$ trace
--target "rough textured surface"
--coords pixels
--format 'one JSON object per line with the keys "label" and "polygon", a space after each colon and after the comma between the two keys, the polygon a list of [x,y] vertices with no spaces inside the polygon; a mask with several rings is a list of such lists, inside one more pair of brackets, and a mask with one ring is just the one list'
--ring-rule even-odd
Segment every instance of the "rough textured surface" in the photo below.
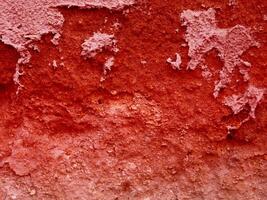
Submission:
{"label": "rough textured surface", "polygon": [[250,112],[249,113],[250,117],[254,118],[255,120],[255,111],[259,103],[263,98],[265,91],[265,89],[257,88],[253,86],[249,86],[246,92],[242,95],[234,95],[230,97],[226,98],[225,103],[228,106],[232,109],[234,114],[237,114],[244,110],[246,105],[248,104],[250,108]]}
{"label": "rough textured surface", "polygon": [[121,9],[125,6],[133,5],[134,0],[33,0],[29,1],[21,0],[6,0],[0,4],[0,40],[5,44],[13,46],[20,54],[20,58],[17,63],[16,70],[13,80],[19,87],[19,89],[24,86],[20,83],[19,78],[23,73],[19,65],[28,63],[30,61],[31,55],[28,48],[33,41],[40,40],[42,35],[50,33],[54,35],[51,41],[53,44],[58,45],[58,41],[61,35],[61,29],[63,25],[64,19],[63,15],[55,8],[60,7],[71,7],[73,6],[86,9],[99,8],[105,8],[113,10]]}
{"label": "rough textured surface", "polygon": [[[117,6],[116,2],[126,3],[131,1],[63,1],[65,6],[48,7],[58,1],[15,1],[5,0],[0,5],[2,43],[0,43],[0,185],[0,199],[89,200],[125,200],[129,199],[144,200],[203,200],[226,199],[259,200],[266,199],[267,159],[267,98],[263,90],[267,88],[267,64],[266,19],[266,1],[248,1],[242,0],[228,1],[200,0],[194,1],[163,0],[138,1],[132,6]],[[212,48],[208,50],[206,41],[202,49],[194,51],[202,57],[200,65],[193,70],[185,70],[192,59],[189,52],[194,49],[190,42],[189,34],[198,35],[200,26],[189,33],[190,27],[194,28],[197,20],[202,22],[202,18],[195,13],[209,18],[204,24],[216,22],[207,34],[216,36],[211,44]],[[105,49],[86,61],[81,55],[83,42],[98,32],[113,35],[117,42],[118,53]],[[228,62],[247,61],[240,66],[231,66],[229,76],[231,80],[217,98],[213,98],[214,82],[221,80],[220,73],[225,68],[228,57],[217,57],[224,51],[226,44],[237,51],[242,46],[244,50],[234,52]],[[22,57],[26,58],[31,54],[31,59],[25,64],[18,65],[23,68],[23,76],[19,77],[20,84],[24,86],[17,95],[13,77],[16,67]],[[239,33],[238,41],[222,37],[220,45],[214,42],[220,29],[228,34],[235,30]],[[39,36],[38,40],[30,39],[30,44],[21,36],[28,32],[15,31],[19,29],[25,30],[25,25],[34,29],[31,33]],[[174,59],[177,52],[181,57],[180,70],[173,70],[171,65],[165,61],[169,58]],[[55,37],[53,30],[57,30],[61,35],[57,47],[50,42]],[[23,56],[17,45],[27,47],[28,54]],[[103,77],[103,67],[109,69],[112,64],[112,70]],[[60,25],[55,27],[46,24],[50,19]],[[181,15],[189,19],[185,27],[181,21]],[[39,16],[46,29],[39,30]],[[26,20],[22,27],[18,24],[18,19]],[[240,126],[241,122],[249,116],[253,116]],[[257,47],[250,45],[255,41],[259,43]],[[246,70],[240,74],[240,68]],[[51,19],[46,15],[52,13]],[[67,5],[75,5],[69,9]],[[244,80],[244,74],[249,76]],[[7,38],[11,38],[9,44]]]}

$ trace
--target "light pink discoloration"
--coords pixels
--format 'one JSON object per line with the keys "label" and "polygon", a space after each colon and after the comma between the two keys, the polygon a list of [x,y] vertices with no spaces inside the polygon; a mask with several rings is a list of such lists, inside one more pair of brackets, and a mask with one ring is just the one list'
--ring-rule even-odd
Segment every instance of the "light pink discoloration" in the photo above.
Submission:
{"label": "light pink discoloration", "polygon": [[182,63],[181,57],[177,52],[176,55],[176,60],[174,61],[173,62],[171,58],[169,58],[167,59],[167,63],[169,63],[172,67],[173,69],[177,70],[181,70],[180,66]]}
{"label": "light pink discoloration", "polygon": [[214,91],[214,96],[217,97],[221,89],[226,87],[231,80],[232,74],[236,66],[244,65],[244,61],[240,57],[243,53],[251,47],[257,45],[257,43],[252,37],[249,29],[241,25],[237,25],[231,28],[225,29],[218,28],[215,17],[215,9],[209,9],[206,11],[193,11],[189,10],[185,11],[181,14],[182,25],[187,27],[185,38],[188,44],[189,48],[189,55],[191,59],[188,65],[188,69],[194,70],[198,65],[203,65],[204,59],[204,55],[208,52],[214,49],[218,50],[220,59],[224,62],[224,66],[220,72],[220,80],[216,83]]}
{"label": "light pink discoloration", "polygon": [[35,155],[34,154],[29,148],[23,146],[23,142],[22,140],[19,140],[14,144],[14,148],[12,149],[12,153],[8,158],[3,161],[3,163],[7,163],[11,169],[15,172],[16,175],[23,176],[28,175],[31,171],[35,170],[38,165],[38,162],[33,159]]}
{"label": "light pink discoloration", "polygon": [[106,80],[106,75],[109,74],[107,73],[111,71],[115,61],[115,59],[112,55],[112,57],[109,57],[106,61],[103,66],[103,75],[100,79],[100,82],[102,82]]}
{"label": "light pink discoloration", "polygon": [[104,65],[104,75],[105,75],[109,72],[107,71],[111,71],[112,67],[114,64],[115,58],[113,57],[111,57],[107,59]]}
{"label": "light pink discoloration", "polygon": [[88,39],[86,39],[82,45],[82,50],[81,55],[86,58],[91,58],[97,55],[97,53],[101,52],[105,49],[108,49],[114,52],[117,52],[118,50],[116,46],[117,41],[115,40],[114,35],[110,35],[105,33],[101,33],[97,32],[98,33],[94,33],[94,35]]}
{"label": "light pink discoloration", "polygon": [[[104,33],[96,32],[98,33],[94,33],[93,36],[88,39],[87,38],[81,46],[82,48],[81,57],[82,55],[85,59],[89,59],[94,57],[99,53],[100,53],[104,50],[108,50],[114,53],[116,53],[120,50],[117,47],[117,42],[114,35],[112,35]],[[103,76],[100,80],[101,82],[105,80],[105,77],[110,70],[111,72],[111,69],[114,64],[115,59],[114,56],[112,56],[108,58],[107,57],[106,61],[103,66]]]}
{"label": "light pink discoloration", "polygon": [[237,114],[244,110],[247,105],[250,107],[250,111],[249,116],[250,117],[254,119],[256,118],[255,115],[255,111],[258,105],[263,98],[266,90],[261,88],[258,88],[254,86],[249,86],[246,92],[242,95],[233,95],[225,99],[224,103],[231,108],[234,114]]}

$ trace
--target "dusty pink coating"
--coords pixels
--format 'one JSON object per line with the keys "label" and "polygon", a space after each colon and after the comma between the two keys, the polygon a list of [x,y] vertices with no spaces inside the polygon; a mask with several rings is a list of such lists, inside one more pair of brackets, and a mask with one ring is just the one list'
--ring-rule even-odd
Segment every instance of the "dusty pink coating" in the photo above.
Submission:
{"label": "dusty pink coating", "polygon": [[111,71],[112,67],[114,64],[115,59],[112,55],[112,57],[108,58],[105,63],[104,66],[104,75],[105,75],[109,72],[107,71]]}
{"label": "dusty pink coating", "polygon": [[[218,28],[215,17],[216,11],[211,8],[206,11],[196,11],[188,10],[184,11],[181,15],[182,25],[187,27],[185,38],[188,44],[189,48],[189,55],[191,59],[188,64],[188,69],[194,70],[198,66],[203,65],[204,59],[205,54],[215,48],[219,53],[220,59],[224,62],[224,66],[220,72],[220,79],[216,83],[214,91],[214,96],[217,97],[221,89],[226,87],[231,80],[232,73],[237,66],[239,67],[244,65],[244,61],[240,57],[243,53],[251,47],[257,45],[257,43],[252,37],[249,29],[241,25],[237,25],[231,28],[224,29]],[[245,79],[249,78],[246,75]]]}
{"label": "dusty pink coating", "polygon": [[167,59],[167,63],[169,63],[172,67],[174,69],[180,70],[181,69],[180,66],[182,63],[181,57],[177,52],[176,54],[176,58],[174,62],[171,58],[169,58]]}
{"label": "dusty pink coating", "polygon": [[241,95],[233,95],[229,97],[225,98],[225,99],[224,103],[231,108],[234,114],[237,114],[244,110],[247,105],[251,108],[250,109],[249,116],[254,119],[256,118],[255,116],[255,112],[258,105],[263,98],[266,90],[261,88],[258,88],[252,85],[250,85],[247,89],[245,93]]}
{"label": "dusty pink coating", "polygon": [[117,41],[115,39],[114,35],[112,35],[104,33],[96,32],[90,38],[86,39],[82,45],[81,44],[82,49],[81,56],[83,56],[85,58],[91,58],[97,55],[97,53],[99,53],[103,51],[105,49],[109,49],[114,52],[117,52],[118,50],[116,46]]}

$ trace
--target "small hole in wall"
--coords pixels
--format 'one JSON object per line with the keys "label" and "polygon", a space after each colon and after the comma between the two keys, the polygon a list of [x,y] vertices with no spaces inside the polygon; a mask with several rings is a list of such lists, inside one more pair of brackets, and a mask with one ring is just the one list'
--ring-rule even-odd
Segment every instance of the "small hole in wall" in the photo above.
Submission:
{"label": "small hole in wall", "polygon": [[103,104],[103,99],[98,99],[98,104]]}
{"label": "small hole in wall", "polygon": [[236,130],[230,129],[229,128],[226,138],[228,140],[234,140],[235,138],[235,136]]}
{"label": "small hole in wall", "polygon": [[121,186],[123,191],[130,191],[131,189],[131,185],[129,181],[126,181],[122,183]]}

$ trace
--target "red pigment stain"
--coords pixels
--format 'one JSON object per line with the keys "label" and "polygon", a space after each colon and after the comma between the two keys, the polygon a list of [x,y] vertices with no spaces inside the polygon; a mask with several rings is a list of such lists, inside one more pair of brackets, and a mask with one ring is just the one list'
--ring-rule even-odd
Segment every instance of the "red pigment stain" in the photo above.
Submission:
{"label": "red pigment stain", "polygon": [[88,39],[86,39],[82,45],[82,50],[81,55],[86,58],[91,58],[97,55],[97,53],[102,52],[105,48],[107,51],[108,47],[111,51],[115,52],[118,52],[118,50],[115,45],[116,45],[117,41],[115,40],[114,35],[111,35],[103,33],[94,33],[94,35]]}
{"label": "red pigment stain", "polygon": [[[97,32],[98,33],[94,33],[94,35],[88,39],[87,38],[81,46],[82,48],[81,56],[85,58],[85,59],[89,59],[94,57],[99,53],[103,51],[103,50],[110,51],[116,54],[119,50],[116,45],[118,43],[117,42],[114,35],[110,35],[105,33],[101,33]],[[108,71],[111,71],[111,69],[114,64],[114,60],[115,60],[114,56],[110,56],[112,57],[108,57],[103,65],[103,76],[100,80],[101,82],[105,80],[105,76],[107,75]]]}

